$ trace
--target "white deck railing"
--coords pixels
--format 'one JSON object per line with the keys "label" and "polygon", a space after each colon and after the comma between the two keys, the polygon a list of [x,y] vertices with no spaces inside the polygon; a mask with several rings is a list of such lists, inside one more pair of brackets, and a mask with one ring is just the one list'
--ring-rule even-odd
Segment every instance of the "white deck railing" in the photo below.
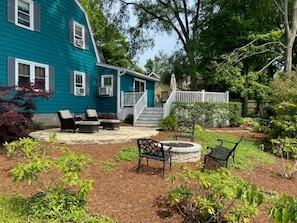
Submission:
{"label": "white deck railing", "polygon": [[144,93],[145,92],[121,92],[121,107],[125,107],[134,106]]}
{"label": "white deck railing", "polygon": [[163,106],[163,117],[165,117],[169,115],[171,108],[173,102],[209,102],[228,103],[229,101],[229,93],[228,91],[224,92],[207,92],[203,90],[201,91],[173,91],[170,95],[166,102]]}
{"label": "white deck railing", "polygon": [[[210,102],[229,103],[229,91],[223,92],[207,92],[203,90],[201,91],[173,91],[170,95],[165,104],[163,104],[163,118],[169,115],[173,102]],[[121,107],[126,107],[128,106],[133,107],[133,111],[134,123],[147,105],[147,92],[121,92]]]}
{"label": "white deck railing", "polygon": [[147,108],[147,92],[142,92],[142,95],[136,103],[133,108],[133,123],[136,123],[136,121],[146,106]]}

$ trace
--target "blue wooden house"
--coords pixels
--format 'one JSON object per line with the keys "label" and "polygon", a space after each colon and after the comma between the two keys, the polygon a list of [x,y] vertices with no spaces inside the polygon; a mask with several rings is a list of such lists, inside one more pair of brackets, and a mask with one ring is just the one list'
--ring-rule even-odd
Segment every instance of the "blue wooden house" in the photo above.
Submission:
{"label": "blue wooden house", "polygon": [[[82,113],[87,108],[94,108],[101,112],[115,113],[122,120],[128,115],[136,102],[137,92],[146,92],[146,107],[154,106],[154,95],[155,83],[159,80],[123,68],[105,64],[100,58],[86,13],[77,0],[1,0],[0,5],[1,9],[0,14],[0,86],[16,86],[21,83],[33,83],[37,89],[44,89],[54,92],[53,97],[47,100],[37,100],[37,112],[34,120],[48,124],[57,124],[56,111],[63,109],[68,109],[73,113]],[[129,98],[127,103],[124,97]]]}

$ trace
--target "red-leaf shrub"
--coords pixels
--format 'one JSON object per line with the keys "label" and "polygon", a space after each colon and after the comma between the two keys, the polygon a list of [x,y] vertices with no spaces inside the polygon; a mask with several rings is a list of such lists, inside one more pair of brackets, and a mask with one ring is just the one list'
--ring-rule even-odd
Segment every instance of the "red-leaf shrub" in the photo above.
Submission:
{"label": "red-leaf shrub", "polygon": [[25,130],[32,127],[33,123],[32,119],[34,111],[36,110],[36,106],[33,99],[40,97],[45,99],[49,98],[52,94],[44,90],[36,90],[33,85],[23,85],[19,87],[6,87],[0,86],[0,142],[11,141],[27,135]]}

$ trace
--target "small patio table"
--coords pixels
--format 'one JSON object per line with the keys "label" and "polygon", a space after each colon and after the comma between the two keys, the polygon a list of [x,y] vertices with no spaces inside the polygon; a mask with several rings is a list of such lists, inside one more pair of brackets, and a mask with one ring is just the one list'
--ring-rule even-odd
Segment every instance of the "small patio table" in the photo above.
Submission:
{"label": "small patio table", "polygon": [[79,133],[89,133],[98,132],[98,130],[100,123],[99,121],[83,121],[79,123]]}

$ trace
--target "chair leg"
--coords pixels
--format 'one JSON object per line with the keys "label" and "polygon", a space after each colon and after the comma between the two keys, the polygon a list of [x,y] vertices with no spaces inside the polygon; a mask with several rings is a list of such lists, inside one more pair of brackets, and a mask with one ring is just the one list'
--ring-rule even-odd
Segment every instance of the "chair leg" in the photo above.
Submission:
{"label": "chair leg", "polygon": [[140,156],[139,158],[137,170],[137,173],[139,173],[140,166],[142,158]]}
{"label": "chair leg", "polygon": [[163,168],[162,175],[163,179],[165,175],[165,169],[166,163],[165,165],[166,161],[164,159],[163,164]]}

